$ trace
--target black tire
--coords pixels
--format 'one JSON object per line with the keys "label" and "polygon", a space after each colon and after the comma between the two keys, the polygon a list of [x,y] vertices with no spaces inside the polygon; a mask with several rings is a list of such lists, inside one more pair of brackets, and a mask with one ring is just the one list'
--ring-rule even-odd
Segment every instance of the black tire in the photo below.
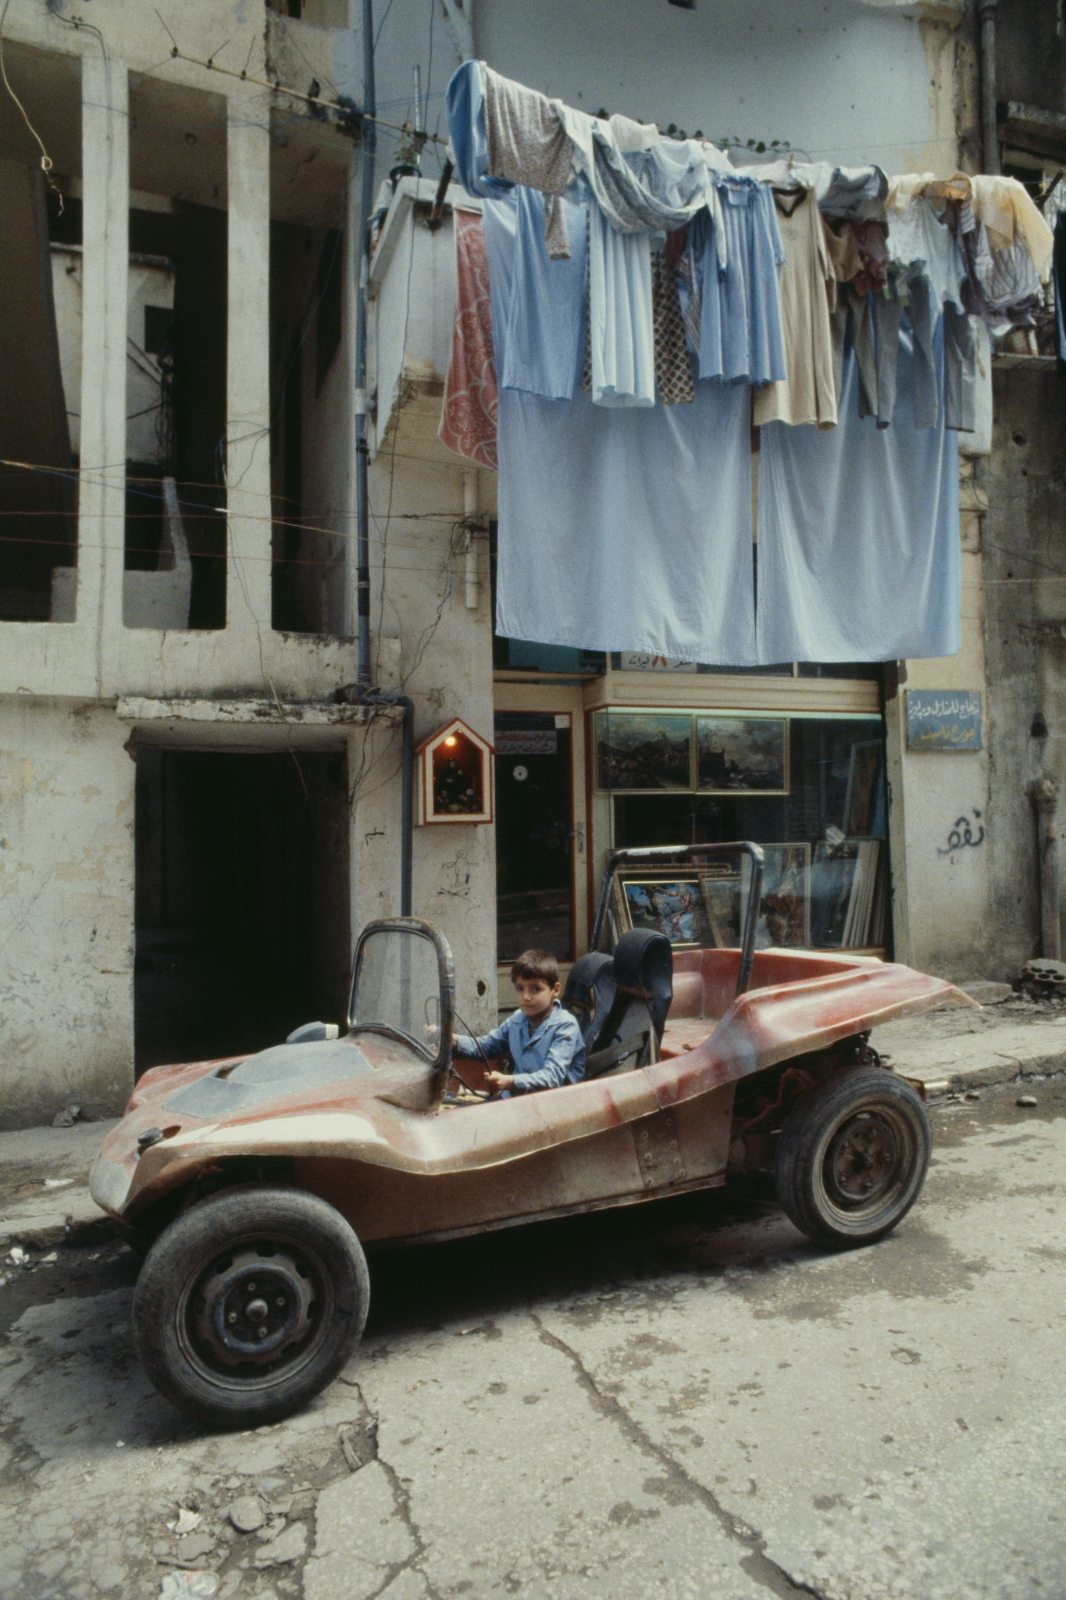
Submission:
{"label": "black tire", "polygon": [[187,1414],[214,1424],[246,1426],[276,1421],[302,1406],[335,1376],[363,1332],[369,1305],[369,1278],[364,1254],[353,1230],[334,1208],[315,1196],[278,1185],[247,1185],[224,1191],[195,1203],[164,1230],[147,1255],[138,1277],[133,1304],[134,1341],[142,1363],[158,1391]]}
{"label": "black tire", "polygon": [[778,1142],[774,1173],[777,1198],[794,1224],[812,1240],[840,1248],[872,1242],[890,1232],[908,1212],[922,1189],[930,1156],[931,1134],[925,1107],[911,1085],[884,1069],[866,1068],[834,1075],[797,1101],[787,1117]]}

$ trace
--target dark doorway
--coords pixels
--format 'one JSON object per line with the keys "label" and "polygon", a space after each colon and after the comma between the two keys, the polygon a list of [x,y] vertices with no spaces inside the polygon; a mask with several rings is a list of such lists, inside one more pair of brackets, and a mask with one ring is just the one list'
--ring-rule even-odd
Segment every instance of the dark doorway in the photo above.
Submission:
{"label": "dark doorway", "polygon": [[312,1020],[344,1023],[350,954],[347,764],[345,753],[208,753],[142,748],[137,753],[136,875],[135,1060],[138,1073],[153,1065],[249,1052],[280,1042],[296,1025]]}
{"label": "dark doorway", "polygon": [[526,948],[544,948],[565,962],[573,958],[573,929],[571,731],[568,717],[549,713],[503,713],[495,715],[495,773],[497,872],[497,960],[509,963]]}

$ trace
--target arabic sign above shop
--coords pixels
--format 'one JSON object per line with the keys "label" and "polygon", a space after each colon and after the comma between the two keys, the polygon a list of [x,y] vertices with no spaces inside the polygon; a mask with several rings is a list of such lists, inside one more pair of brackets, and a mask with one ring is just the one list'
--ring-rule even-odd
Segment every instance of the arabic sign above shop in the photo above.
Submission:
{"label": "arabic sign above shop", "polygon": [[912,751],[978,751],[982,749],[982,695],[978,692],[951,690],[908,690],[906,694],[907,714],[907,748]]}

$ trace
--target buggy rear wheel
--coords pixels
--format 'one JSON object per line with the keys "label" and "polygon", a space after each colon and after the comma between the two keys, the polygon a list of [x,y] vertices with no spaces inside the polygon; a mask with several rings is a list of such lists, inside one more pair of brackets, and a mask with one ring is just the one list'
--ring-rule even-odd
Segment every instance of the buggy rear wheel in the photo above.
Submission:
{"label": "buggy rear wheel", "polygon": [[842,1248],[874,1241],[891,1231],[907,1213],[922,1188],[930,1156],[931,1134],[925,1107],[913,1087],[884,1069],[868,1068],[836,1074],[798,1100],[787,1117],[778,1142],[774,1176],[778,1200],[796,1226],[814,1241]]}
{"label": "buggy rear wheel", "polygon": [[335,1377],[361,1334],[369,1307],[369,1283],[365,1257],[354,1232],[337,1210],[313,1195],[276,1185],[248,1185],[213,1195],[191,1206],[166,1228],[149,1251],[137,1281],[133,1307],[134,1337],[139,1357],[156,1388],[183,1411],[211,1423],[243,1426],[277,1420],[301,1406]]}

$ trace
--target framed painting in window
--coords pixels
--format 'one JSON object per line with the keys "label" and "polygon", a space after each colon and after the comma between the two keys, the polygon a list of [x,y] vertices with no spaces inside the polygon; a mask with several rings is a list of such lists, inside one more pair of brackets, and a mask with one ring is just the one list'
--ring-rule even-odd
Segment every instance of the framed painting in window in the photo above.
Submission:
{"label": "framed painting in window", "polygon": [[686,791],[692,789],[692,719],[688,713],[598,712],[594,720],[596,787],[602,790],[623,790],[641,792]]}
{"label": "framed painting in window", "polygon": [[697,787],[703,792],[722,795],[743,794],[783,795],[789,793],[789,727],[787,718],[762,718],[714,714],[696,717]]}

